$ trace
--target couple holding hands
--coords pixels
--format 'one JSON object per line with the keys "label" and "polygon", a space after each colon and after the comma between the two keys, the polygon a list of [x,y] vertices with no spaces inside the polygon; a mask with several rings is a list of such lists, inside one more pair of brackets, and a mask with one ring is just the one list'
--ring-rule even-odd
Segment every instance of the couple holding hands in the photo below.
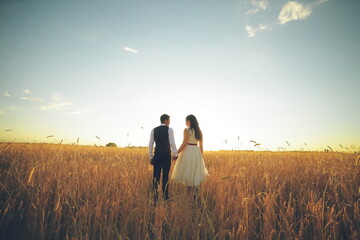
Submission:
{"label": "couple holding hands", "polygon": [[[158,197],[158,186],[160,182],[161,171],[162,173],[162,189],[164,201],[169,199],[168,187],[169,173],[171,165],[171,159],[176,160],[171,179],[178,182],[181,182],[187,185],[187,194],[189,195],[193,193],[197,194],[200,183],[205,180],[205,179],[208,174],[203,157],[203,137],[197,120],[194,115],[188,115],[186,118],[186,124],[187,128],[184,129],[184,136],[182,144],[178,150],[177,150],[175,142],[173,129],[169,127],[170,123],[170,115],[164,114],[160,117],[161,125],[153,129],[151,132],[149,144],[149,154],[153,168],[153,180],[154,200],[157,201]],[[173,153],[173,157],[171,157],[171,152]],[[154,142],[155,144],[155,152],[154,149]]]}

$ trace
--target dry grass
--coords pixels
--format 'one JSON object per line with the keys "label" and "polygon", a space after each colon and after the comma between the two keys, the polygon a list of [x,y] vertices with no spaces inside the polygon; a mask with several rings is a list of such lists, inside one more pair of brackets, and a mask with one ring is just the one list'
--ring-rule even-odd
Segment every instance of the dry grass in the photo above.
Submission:
{"label": "dry grass", "polygon": [[152,173],[145,149],[127,149],[96,147],[37,144],[0,144],[0,239],[360,239],[360,175],[359,156],[347,153],[323,152],[205,152],[206,164],[211,175],[202,186],[198,202],[186,197],[184,185],[170,183],[171,201],[153,206],[149,191]]}

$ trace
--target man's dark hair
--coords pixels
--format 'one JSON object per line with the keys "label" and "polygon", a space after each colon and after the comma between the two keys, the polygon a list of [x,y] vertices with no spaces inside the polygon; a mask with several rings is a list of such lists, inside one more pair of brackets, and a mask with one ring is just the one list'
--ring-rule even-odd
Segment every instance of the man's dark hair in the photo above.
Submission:
{"label": "man's dark hair", "polygon": [[162,114],[164,115],[161,115],[160,119],[161,123],[164,123],[165,120],[169,120],[170,116],[166,114]]}

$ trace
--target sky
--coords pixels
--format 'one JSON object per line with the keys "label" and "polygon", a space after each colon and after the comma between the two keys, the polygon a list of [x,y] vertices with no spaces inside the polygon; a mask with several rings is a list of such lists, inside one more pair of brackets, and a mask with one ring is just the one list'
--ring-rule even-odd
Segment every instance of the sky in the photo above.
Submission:
{"label": "sky", "polygon": [[165,112],[171,116],[171,126],[174,130],[176,143],[180,147],[186,115],[193,114],[197,117],[204,136],[204,150],[234,149],[247,150],[322,150],[328,146],[336,150],[343,150],[340,145],[351,150],[359,149],[360,141],[360,21],[360,0],[311,0],[297,1],[269,0],[140,1],[136,0],[82,1],[19,1],[1,0],[0,7],[0,141],[75,143],[79,137],[79,144],[104,145],[109,142],[114,142],[119,146],[147,146],[151,130],[159,124],[159,116]]}

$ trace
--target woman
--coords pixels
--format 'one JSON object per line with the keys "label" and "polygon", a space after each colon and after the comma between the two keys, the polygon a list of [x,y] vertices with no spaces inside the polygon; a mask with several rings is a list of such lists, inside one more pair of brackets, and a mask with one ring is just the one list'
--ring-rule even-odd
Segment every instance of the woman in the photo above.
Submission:
{"label": "woman", "polygon": [[194,115],[188,115],[186,118],[186,122],[187,128],[184,129],[184,138],[182,144],[178,150],[179,156],[174,167],[171,178],[176,181],[184,183],[187,185],[187,194],[189,195],[194,190],[198,191],[198,187],[202,181],[204,181],[208,173],[207,169],[206,169],[202,154],[203,154],[203,138],[202,133],[199,127],[198,121]]}

